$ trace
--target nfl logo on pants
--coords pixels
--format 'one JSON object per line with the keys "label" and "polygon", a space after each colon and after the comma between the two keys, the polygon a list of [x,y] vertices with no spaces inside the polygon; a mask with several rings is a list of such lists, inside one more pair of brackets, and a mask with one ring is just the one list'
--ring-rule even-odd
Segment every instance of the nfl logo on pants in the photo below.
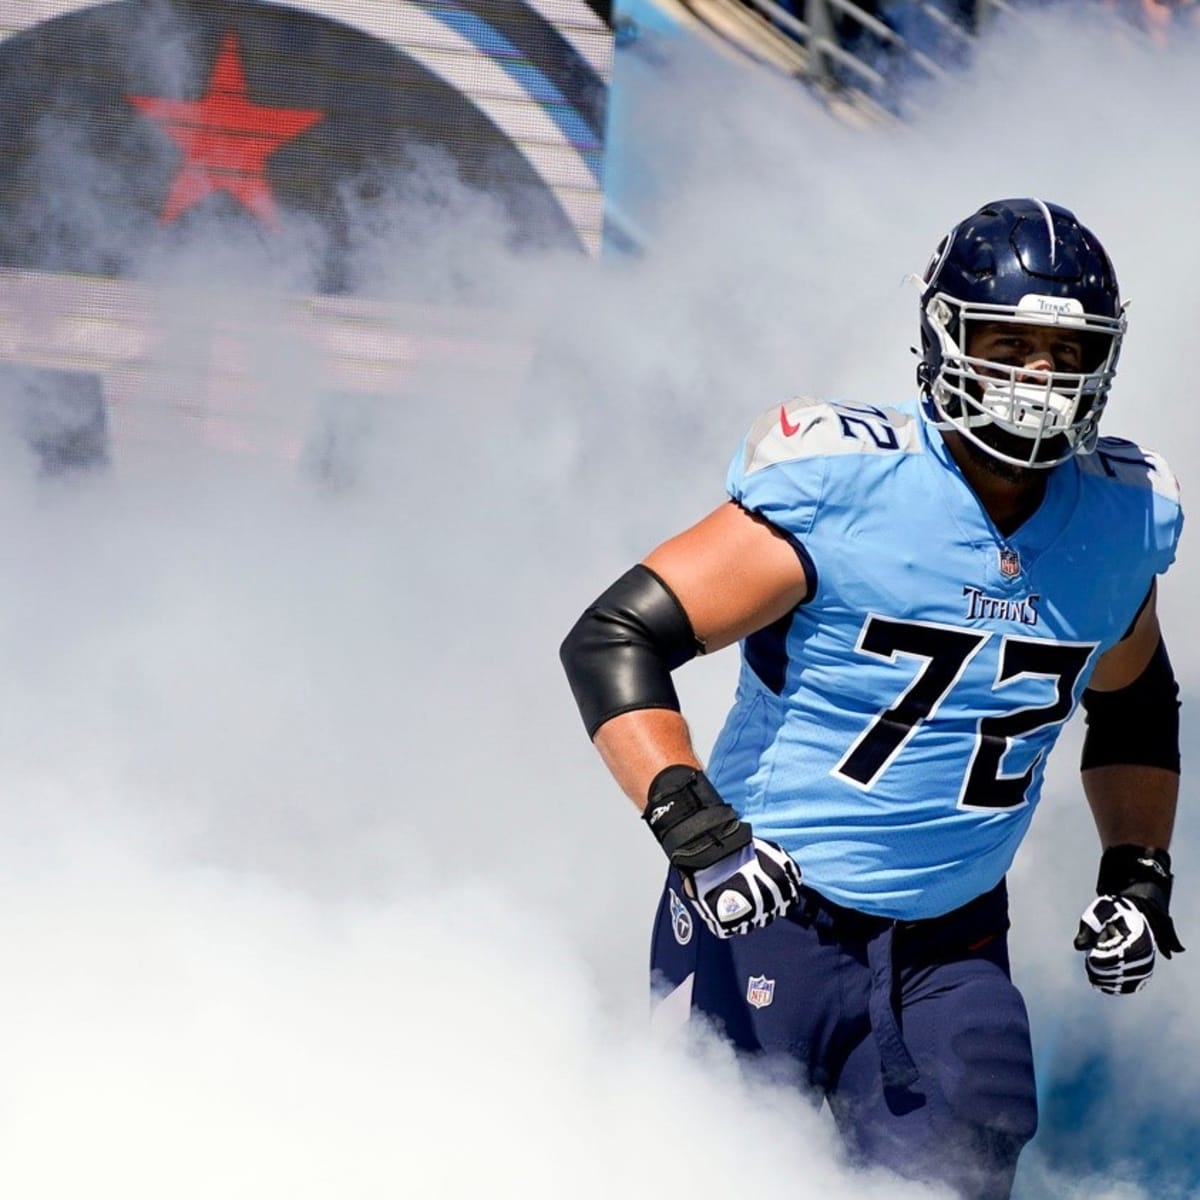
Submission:
{"label": "nfl logo on pants", "polygon": [[749,1004],[754,1007],[760,1009],[770,1005],[773,1000],[775,985],[775,980],[762,976],[754,976],[749,978],[746,998]]}

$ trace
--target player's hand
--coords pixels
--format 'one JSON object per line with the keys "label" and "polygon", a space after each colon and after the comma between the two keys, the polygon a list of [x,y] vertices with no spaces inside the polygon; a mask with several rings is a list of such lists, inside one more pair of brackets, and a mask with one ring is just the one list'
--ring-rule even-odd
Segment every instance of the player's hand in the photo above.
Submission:
{"label": "player's hand", "polygon": [[727,938],[764,926],[790,909],[799,898],[800,870],[781,847],[753,836],[751,828],[720,796],[705,774],[692,766],[677,764],[664,768],[652,781],[643,818],[684,880],[687,893],[702,920],[716,937]]}
{"label": "player's hand", "polygon": [[1140,990],[1152,976],[1158,954],[1166,958],[1184,950],[1168,911],[1172,882],[1170,855],[1164,850],[1123,845],[1107,849],[1102,857],[1097,886],[1098,896],[1083,913],[1074,943],[1076,949],[1085,952],[1085,969],[1090,985],[1106,994],[1129,994]]}
{"label": "player's hand", "polygon": [[1085,969],[1091,987],[1106,994],[1126,994],[1138,991],[1147,983],[1154,970],[1157,949],[1153,933],[1144,913],[1132,899],[1105,895],[1097,897],[1083,913],[1074,942],[1075,949],[1086,952]]}
{"label": "player's hand", "polygon": [[714,936],[724,939],[762,928],[787,912],[798,901],[801,878],[800,869],[790,855],[779,846],[763,839],[753,838],[750,844],[714,865],[685,877],[687,891],[695,909]]}

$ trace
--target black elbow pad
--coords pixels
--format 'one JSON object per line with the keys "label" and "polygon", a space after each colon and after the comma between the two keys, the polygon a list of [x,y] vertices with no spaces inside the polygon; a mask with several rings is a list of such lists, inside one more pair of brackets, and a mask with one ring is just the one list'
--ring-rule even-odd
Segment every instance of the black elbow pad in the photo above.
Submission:
{"label": "black elbow pad", "polygon": [[1086,713],[1087,728],[1082,749],[1081,766],[1083,770],[1106,765],[1142,765],[1160,767],[1176,773],[1180,771],[1179,716],[1179,690],[1164,643],[1161,639],[1143,673],[1126,687],[1107,692],[1085,690],[1080,701]]}
{"label": "black elbow pad", "polygon": [[589,737],[593,737],[602,724],[621,713],[649,708],[681,708],[669,672],[704,651],[680,602],[652,570],[639,564],[620,577],[585,611],[563,642],[559,654]]}

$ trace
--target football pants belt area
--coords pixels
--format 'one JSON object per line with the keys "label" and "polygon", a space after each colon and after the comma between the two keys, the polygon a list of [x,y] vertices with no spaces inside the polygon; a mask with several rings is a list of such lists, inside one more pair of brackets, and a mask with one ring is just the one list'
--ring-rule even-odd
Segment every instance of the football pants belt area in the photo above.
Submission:
{"label": "football pants belt area", "polygon": [[939,917],[913,921],[901,921],[869,915],[837,905],[807,886],[802,886],[800,903],[787,918],[805,927],[816,927],[819,937],[825,930],[833,940],[863,944],[871,974],[870,1023],[879,1049],[884,1086],[890,1088],[910,1088],[917,1082],[920,1073],[904,1040],[897,1014],[897,967],[951,960],[973,952],[1005,932],[1009,926],[1006,884],[1004,879],[991,890],[961,907]]}

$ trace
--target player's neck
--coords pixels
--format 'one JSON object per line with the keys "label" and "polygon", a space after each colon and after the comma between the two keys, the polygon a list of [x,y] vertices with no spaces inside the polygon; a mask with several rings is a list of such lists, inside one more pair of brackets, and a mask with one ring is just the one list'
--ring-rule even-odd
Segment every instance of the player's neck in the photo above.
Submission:
{"label": "player's neck", "polygon": [[1048,472],[1008,466],[989,457],[955,432],[949,432],[944,440],[966,480],[976,494],[982,506],[1000,533],[1007,536],[1020,527],[1038,508],[1045,493]]}

